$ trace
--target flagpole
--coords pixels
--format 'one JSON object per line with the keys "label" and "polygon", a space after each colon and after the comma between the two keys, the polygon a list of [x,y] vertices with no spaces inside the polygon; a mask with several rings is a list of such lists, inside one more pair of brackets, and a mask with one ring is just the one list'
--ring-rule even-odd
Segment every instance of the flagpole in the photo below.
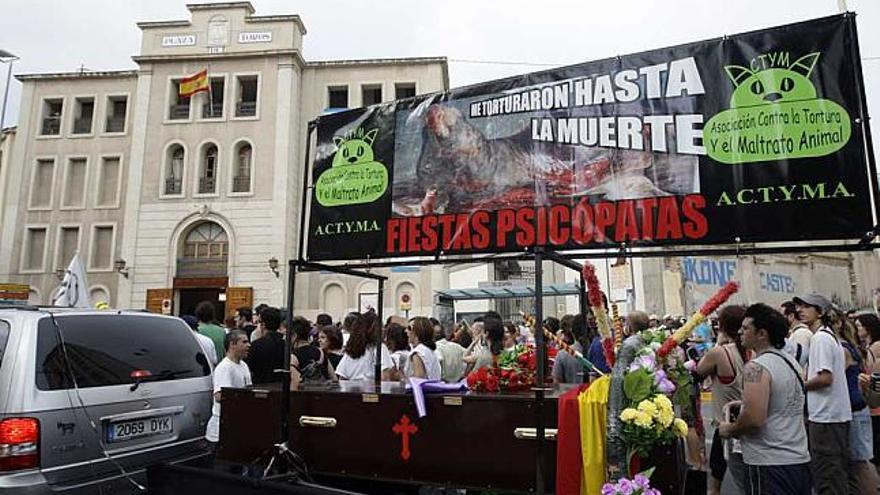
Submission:
{"label": "flagpole", "polygon": [[211,118],[215,118],[213,106],[213,94],[211,81],[210,74],[210,63],[207,67],[206,77],[208,85],[209,102],[210,110],[210,114]]}

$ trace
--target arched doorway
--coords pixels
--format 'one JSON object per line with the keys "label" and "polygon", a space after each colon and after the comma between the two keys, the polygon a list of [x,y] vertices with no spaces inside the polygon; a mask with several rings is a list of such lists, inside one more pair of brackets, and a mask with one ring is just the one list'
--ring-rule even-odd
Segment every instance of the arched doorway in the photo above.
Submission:
{"label": "arched doorway", "polygon": [[203,301],[213,302],[215,309],[215,319],[221,324],[225,313],[229,247],[229,238],[223,227],[213,221],[205,221],[193,225],[181,238],[177,253],[175,285],[179,290],[179,315],[195,314],[196,306]]}

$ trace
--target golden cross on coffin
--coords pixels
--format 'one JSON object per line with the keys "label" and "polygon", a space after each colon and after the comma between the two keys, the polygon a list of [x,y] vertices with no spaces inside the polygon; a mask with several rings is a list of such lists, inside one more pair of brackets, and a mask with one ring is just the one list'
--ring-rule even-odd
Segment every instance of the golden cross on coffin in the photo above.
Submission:
{"label": "golden cross on coffin", "polygon": [[401,435],[402,439],[401,458],[406,462],[410,457],[410,435],[414,434],[418,431],[418,427],[414,424],[412,424],[408,416],[404,414],[401,418],[399,422],[392,427],[392,431],[396,434]]}

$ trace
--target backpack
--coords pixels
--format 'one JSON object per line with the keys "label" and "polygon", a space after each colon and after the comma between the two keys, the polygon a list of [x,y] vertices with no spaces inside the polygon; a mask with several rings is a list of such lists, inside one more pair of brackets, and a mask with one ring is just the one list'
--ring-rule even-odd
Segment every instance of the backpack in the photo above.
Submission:
{"label": "backpack", "polygon": [[316,361],[312,361],[304,367],[300,368],[300,374],[303,382],[313,382],[326,381],[328,380],[327,373],[327,361],[322,350],[318,349],[320,353],[320,359]]}

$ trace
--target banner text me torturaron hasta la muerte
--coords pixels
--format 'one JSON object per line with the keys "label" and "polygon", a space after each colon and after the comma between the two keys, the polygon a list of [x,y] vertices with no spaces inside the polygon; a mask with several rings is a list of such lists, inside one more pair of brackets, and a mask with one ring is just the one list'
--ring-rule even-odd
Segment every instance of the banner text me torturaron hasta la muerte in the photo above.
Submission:
{"label": "banner text me torturaron hasta la muerte", "polygon": [[353,259],[516,251],[540,245],[560,250],[615,246],[698,245],[797,240],[857,239],[871,227],[870,174],[864,145],[861,84],[853,15],[827,18],[541,72],[321,117],[318,126],[311,209],[307,230],[309,260]]}

